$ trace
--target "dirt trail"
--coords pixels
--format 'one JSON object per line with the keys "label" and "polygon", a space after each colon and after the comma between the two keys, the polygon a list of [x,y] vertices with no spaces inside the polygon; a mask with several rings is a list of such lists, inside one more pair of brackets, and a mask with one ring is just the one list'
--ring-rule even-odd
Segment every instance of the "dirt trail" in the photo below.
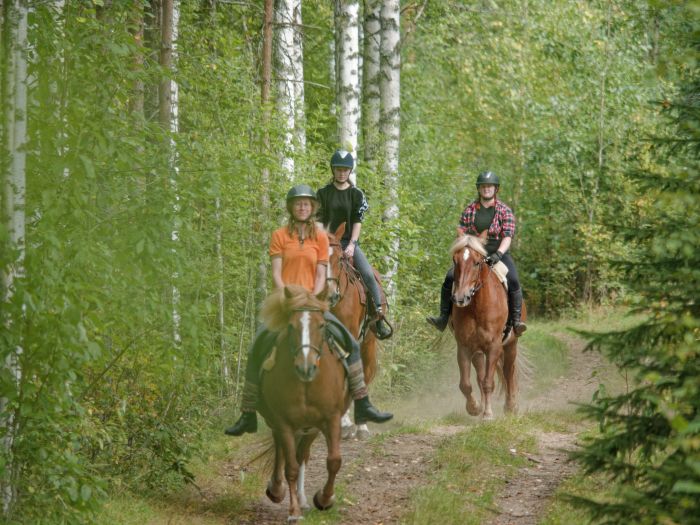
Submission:
{"label": "dirt trail", "polygon": [[[432,469],[431,458],[443,439],[465,429],[463,425],[433,427],[425,433],[403,434],[372,444],[355,440],[343,442],[343,465],[339,474],[336,506],[341,524],[395,524],[405,512],[411,491],[425,482]],[[494,517],[490,525],[534,525],[560,483],[575,471],[575,466],[566,461],[566,451],[574,446],[575,435],[544,432],[539,438],[539,453],[528,457],[530,464],[507,482],[505,489],[495,502]],[[570,376],[560,378],[543,394],[521,401],[521,412],[564,409],[573,401],[588,401],[598,382],[591,373],[604,368],[600,356],[595,353],[583,353],[583,343],[562,333],[557,335],[570,346]],[[456,386],[456,379],[442,382],[429,396],[403,402],[395,412],[395,421],[382,427],[375,426],[372,430],[377,431],[465,410],[464,402]],[[242,524],[269,524],[285,522],[287,517],[287,499],[282,505],[270,503],[261,490],[261,499],[234,522]],[[307,496],[310,500],[325,478],[325,460],[312,461],[307,471]],[[317,458],[325,457],[325,445],[318,439],[313,454]],[[228,465],[224,474],[235,480],[240,477],[234,465]]]}

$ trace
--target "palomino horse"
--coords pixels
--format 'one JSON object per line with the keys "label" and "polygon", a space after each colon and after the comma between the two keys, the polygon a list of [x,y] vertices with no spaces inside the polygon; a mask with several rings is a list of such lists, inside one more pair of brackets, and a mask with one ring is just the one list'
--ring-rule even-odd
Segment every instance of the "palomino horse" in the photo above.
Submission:
{"label": "palomino horse", "polygon": [[[493,418],[491,396],[494,390],[494,376],[497,370],[505,384],[506,395],[505,412],[516,411],[517,384],[516,379],[517,339],[510,329],[505,341],[502,334],[508,318],[508,305],[507,294],[499,279],[485,260],[487,254],[482,239],[469,235],[457,237],[451,248],[454,267],[453,306],[451,316],[451,322],[458,347],[457,359],[460,371],[460,389],[467,400],[466,407],[469,414],[475,416],[481,414],[487,419]],[[483,407],[473,398],[470,377],[470,364],[475,367]],[[526,312],[523,304],[522,319],[526,320]]]}
{"label": "palomino horse", "polygon": [[286,479],[290,496],[288,521],[295,521],[302,518],[302,507],[308,507],[304,490],[304,472],[312,443],[320,431],[326,437],[328,478],[325,484],[315,495],[312,501],[321,511],[330,508],[334,501],[334,482],[341,465],[340,442],[340,418],[351,402],[346,386],[346,373],[340,358],[330,350],[325,333],[323,312],[328,310],[328,304],[299,286],[288,286],[272,293],[263,304],[262,318],[268,328],[279,333],[274,354],[265,362],[261,388],[260,411],[273,432],[275,458],[273,471],[266,493],[271,500],[279,504],[284,498],[283,475]]}
{"label": "palomino horse", "polygon": [[[361,278],[352,266],[348,258],[343,256],[343,252],[340,241],[345,231],[345,223],[342,223],[334,233],[329,233],[330,250],[329,263],[327,270],[327,280],[328,296],[331,303],[331,311],[360,343],[365,382],[368,386],[375,376],[377,369],[377,340],[373,331],[369,329],[369,322],[367,307],[367,302],[372,300],[368,294],[363,305],[362,301],[364,285]],[[343,438],[350,437],[352,424],[348,413],[343,418],[342,424],[343,430]],[[369,436],[369,429],[365,423],[357,426],[357,435],[364,437]]]}

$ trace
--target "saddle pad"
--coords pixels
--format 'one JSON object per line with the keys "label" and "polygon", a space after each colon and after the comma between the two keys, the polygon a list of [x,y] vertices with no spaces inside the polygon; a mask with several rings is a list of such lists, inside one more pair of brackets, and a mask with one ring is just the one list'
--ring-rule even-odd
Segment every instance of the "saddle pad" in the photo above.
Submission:
{"label": "saddle pad", "polygon": [[493,266],[494,272],[501,282],[506,290],[508,289],[507,284],[507,280],[506,276],[508,272],[508,267],[502,262],[500,261]]}

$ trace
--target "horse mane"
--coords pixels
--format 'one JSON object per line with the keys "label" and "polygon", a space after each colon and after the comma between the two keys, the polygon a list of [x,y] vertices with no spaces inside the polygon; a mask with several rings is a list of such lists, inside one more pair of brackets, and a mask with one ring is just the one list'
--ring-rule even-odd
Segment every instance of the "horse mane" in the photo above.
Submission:
{"label": "horse mane", "polygon": [[[281,331],[286,326],[295,310],[304,309],[316,309],[326,312],[328,309],[328,304],[311,293],[304,287],[297,285],[288,285],[284,288],[279,288],[272,291],[265,300],[262,307],[260,317],[266,327],[272,331]],[[289,293],[290,297],[286,297]]]}
{"label": "horse mane", "polygon": [[471,235],[462,235],[457,237],[450,248],[450,255],[453,256],[457,252],[467,247],[472,249],[483,256],[487,256],[488,255],[484,246],[486,241],[479,237]]}

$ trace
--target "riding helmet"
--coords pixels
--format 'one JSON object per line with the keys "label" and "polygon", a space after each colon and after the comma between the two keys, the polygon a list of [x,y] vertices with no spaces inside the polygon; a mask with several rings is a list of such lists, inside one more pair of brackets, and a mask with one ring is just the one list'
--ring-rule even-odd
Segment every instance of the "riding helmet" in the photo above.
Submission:
{"label": "riding helmet", "polygon": [[313,189],[308,185],[304,184],[300,184],[293,187],[289,190],[287,194],[286,201],[289,202],[293,199],[300,197],[307,197],[316,200],[317,198],[315,193]]}
{"label": "riding helmet", "polygon": [[336,167],[340,167],[349,168],[351,171],[354,167],[354,159],[351,153],[345,150],[336,150],[332,157],[330,162],[331,168]]}
{"label": "riding helmet", "polygon": [[498,187],[500,186],[499,176],[490,171],[486,171],[479,174],[476,183],[477,189],[479,185],[486,184],[492,184]]}

